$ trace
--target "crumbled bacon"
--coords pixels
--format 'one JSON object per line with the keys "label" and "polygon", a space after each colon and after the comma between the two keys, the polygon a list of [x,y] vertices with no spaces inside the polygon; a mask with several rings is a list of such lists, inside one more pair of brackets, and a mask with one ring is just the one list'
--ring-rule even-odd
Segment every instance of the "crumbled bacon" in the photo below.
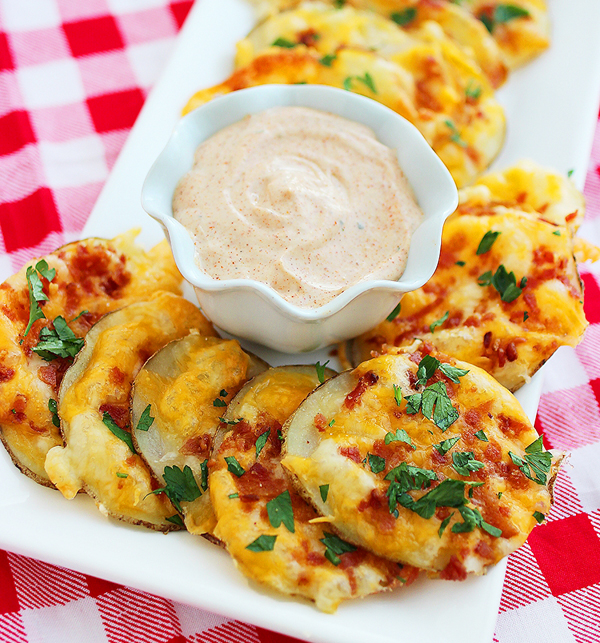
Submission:
{"label": "crumbled bacon", "polygon": [[195,436],[188,439],[179,450],[182,455],[194,455],[200,458],[208,458],[211,452],[212,446],[212,439],[211,435],[206,434],[198,436]]}
{"label": "crumbled bacon", "polygon": [[121,428],[126,428],[129,423],[129,409],[127,405],[119,404],[105,403],[100,406],[99,410],[100,414],[108,413],[114,422]]}
{"label": "crumbled bacon", "polygon": [[356,386],[345,398],[344,405],[347,409],[352,409],[359,403],[362,396],[368,388],[374,386],[377,382],[379,378],[373,371],[369,371],[360,377]]}
{"label": "crumbled bacon", "polygon": [[327,424],[327,420],[323,414],[319,413],[315,415],[314,420],[314,424],[317,429],[319,432],[323,432],[326,430]]}
{"label": "crumbled bacon", "polygon": [[0,365],[0,383],[2,383],[11,380],[14,376],[16,371],[12,368],[7,367]]}
{"label": "crumbled bacon", "polygon": [[452,555],[449,562],[440,574],[440,578],[444,580],[462,581],[466,579],[467,573],[463,563],[454,555]]}
{"label": "crumbled bacon", "polygon": [[339,451],[341,455],[348,458],[356,463],[360,463],[362,460],[360,452],[357,446],[352,446],[348,447],[339,447]]}

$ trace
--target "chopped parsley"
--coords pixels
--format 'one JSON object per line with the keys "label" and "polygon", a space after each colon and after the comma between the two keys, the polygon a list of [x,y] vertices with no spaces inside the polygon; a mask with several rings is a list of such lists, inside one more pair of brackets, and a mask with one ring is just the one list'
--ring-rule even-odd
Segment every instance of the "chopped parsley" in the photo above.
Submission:
{"label": "chopped parsley", "polygon": [[344,79],[343,84],[344,89],[348,91],[352,91],[352,85],[353,79],[361,83],[367,87],[372,93],[376,94],[378,93],[373,79],[369,72],[365,72],[364,76],[349,76]]}
{"label": "chopped parsley", "polygon": [[230,494],[228,496],[229,499],[231,499],[239,498],[239,493],[237,492]]}
{"label": "chopped parsley", "polygon": [[346,0],[335,0],[334,3],[334,7],[337,8],[343,8],[345,5]]}
{"label": "chopped parsley", "polygon": [[529,315],[527,311],[524,311],[523,318],[524,323],[529,317]]}
{"label": "chopped parsley", "polygon": [[257,439],[255,444],[256,454],[256,458],[258,459],[260,453],[266,444],[267,441],[270,434],[270,429],[267,429],[264,433],[260,434]]}
{"label": "chopped parsley", "polygon": [[401,310],[401,303],[398,303],[394,309],[392,311],[386,318],[387,321],[392,321],[397,317]]}
{"label": "chopped parsley", "polygon": [[460,260],[455,262],[455,265],[462,267],[466,265],[466,262]]}
{"label": "chopped parsley", "polygon": [[393,12],[390,16],[391,20],[400,26],[405,26],[409,24],[414,21],[417,15],[417,10],[415,7],[411,7],[397,12]]}
{"label": "chopped parsley", "polygon": [[546,518],[546,516],[542,513],[538,511],[536,511],[532,514],[538,524],[541,524]]}
{"label": "chopped parsley", "polygon": [[335,422],[335,419],[332,419],[328,424],[329,427],[332,427]]}
{"label": "chopped parsley", "polygon": [[128,478],[128,474],[120,472],[116,472],[116,477],[123,479],[124,479]]}
{"label": "chopped parsley", "polygon": [[256,552],[272,551],[277,537],[276,535],[261,535],[245,548],[251,551]]}
{"label": "chopped parsley", "polygon": [[447,312],[439,319],[430,324],[430,331],[433,335],[435,330],[435,329],[440,326],[448,319],[449,315],[449,311],[445,311]]}
{"label": "chopped parsley", "polygon": [[473,452],[453,452],[452,456],[453,462],[453,468],[461,475],[469,477],[472,472],[477,471],[484,467],[484,463],[476,460]]}
{"label": "chopped parsley", "polygon": [[517,465],[527,478],[541,485],[545,485],[547,481],[547,474],[551,471],[552,455],[549,451],[543,451],[543,438],[541,436],[526,448],[524,457],[522,458],[509,451],[509,455],[515,465]]}
{"label": "chopped parsley", "polygon": [[453,122],[449,119],[446,119],[444,122],[451,132],[450,139],[451,141],[464,148],[466,148],[467,144],[461,137],[460,133]]}
{"label": "chopped parsley", "polygon": [[489,442],[489,441],[486,435],[483,430],[478,430],[474,435],[480,440],[485,442]]}
{"label": "chopped parsley", "polygon": [[218,397],[213,400],[212,405],[215,407],[226,407],[227,405],[227,403],[223,400]]}
{"label": "chopped parsley", "polygon": [[501,296],[502,301],[509,303],[515,300],[522,294],[522,290],[526,284],[527,280],[525,276],[521,281],[520,288],[516,284],[516,279],[513,271],[509,273],[502,263],[493,275],[491,271],[484,272],[478,279],[478,283],[481,287],[492,285]]}
{"label": "chopped parsley", "polygon": [[475,101],[479,99],[481,95],[482,91],[482,87],[476,83],[471,79],[468,84],[465,90],[465,94],[468,99]]}
{"label": "chopped parsley", "polygon": [[151,404],[148,404],[142,413],[138,422],[136,429],[142,431],[148,431],[150,427],[153,423],[155,418],[151,416],[150,412],[151,410]]}
{"label": "chopped parsley", "polygon": [[469,373],[469,369],[462,369],[458,368],[446,363],[441,363],[438,369],[454,383],[460,383],[459,378]]}
{"label": "chopped parsley", "polygon": [[463,523],[455,523],[452,527],[452,533],[463,533],[473,531],[476,526],[482,529],[492,536],[497,537],[501,536],[502,532],[499,528],[495,527],[484,521],[482,515],[477,509],[466,506],[459,506],[458,510],[463,519]]}
{"label": "chopped parsley", "polygon": [[[58,414],[57,405],[57,401],[54,399],[50,399],[48,402],[48,408],[52,416],[52,422],[55,427],[60,428],[60,419]],[[13,412],[16,413],[16,412],[13,408]]]}
{"label": "chopped parsley", "polygon": [[136,453],[133,443],[131,434],[117,425],[109,413],[105,411],[103,415],[102,421],[107,428],[118,438],[127,444],[130,450],[134,453]]}
{"label": "chopped parsley", "polygon": [[72,319],[71,319],[69,323],[72,323],[76,321],[84,315],[88,314],[90,312],[87,310],[82,310],[77,316]]}
{"label": "chopped parsley", "polygon": [[297,46],[297,43],[295,43],[282,37],[278,38],[273,42],[271,46],[275,47],[286,48],[293,48]]}
{"label": "chopped parsley", "polygon": [[561,234],[560,230],[556,230],[551,233],[556,236],[561,236]]}
{"label": "chopped parsley", "polygon": [[232,473],[238,477],[241,477],[245,472],[244,468],[240,464],[234,456],[229,456],[224,458],[224,459],[228,466],[228,470]]}
{"label": "chopped parsley", "polygon": [[28,324],[26,328],[23,337],[27,335],[33,324],[37,320],[46,317],[38,303],[49,299],[43,291],[43,285],[38,272],[50,282],[55,277],[55,269],[48,270],[48,263],[44,260],[40,260],[35,267],[29,266],[26,271],[26,279],[28,288],[30,307]]}
{"label": "chopped parsley", "polygon": [[395,401],[397,406],[400,406],[402,401],[402,392],[401,387],[395,384],[393,384],[393,388]]}
{"label": "chopped parsley", "polygon": [[568,178],[571,178],[574,172],[574,169],[569,169],[571,170],[568,170],[567,174]]}
{"label": "chopped parsley", "polygon": [[458,410],[452,404],[447,392],[446,385],[442,382],[437,382],[423,390],[421,405],[421,410],[424,416],[433,421],[443,432],[457,420],[459,416]]}
{"label": "chopped parsley", "polygon": [[319,486],[320,495],[323,502],[326,502],[327,500],[329,489],[329,484],[324,484]]}
{"label": "chopped parsley", "polygon": [[406,462],[402,462],[400,465],[392,469],[383,479],[391,481],[387,493],[390,513],[396,515],[398,502],[405,507],[406,502],[410,501],[414,502],[407,492],[411,490],[418,490],[429,487],[432,481],[437,480],[435,472],[406,464]]}
{"label": "chopped parsley", "polygon": [[419,363],[417,371],[417,386],[424,386],[430,378],[434,375],[440,364],[440,361],[430,355],[426,355]]}
{"label": "chopped parsley", "polygon": [[442,522],[438,531],[438,534],[440,538],[441,538],[452,517],[454,516],[455,512],[453,512],[453,513],[446,517]]}
{"label": "chopped parsley", "polygon": [[433,447],[437,450],[440,455],[444,455],[460,440],[460,436],[455,437],[447,439],[437,444],[434,444]]}
{"label": "chopped parsley", "polygon": [[208,460],[206,459],[200,464],[201,472],[201,482],[200,486],[202,491],[206,491],[208,487]]}
{"label": "chopped parsley", "polygon": [[511,4],[499,4],[494,8],[493,13],[485,12],[481,13],[478,17],[490,33],[492,34],[497,24],[504,24],[518,18],[530,17],[529,11],[519,6]]}
{"label": "chopped parsley", "polygon": [[159,489],[152,491],[151,494],[164,493],[169,499],[180,513],[183,513],[180,503],[182,501],[190,502],[200,497],[202,493],[194,477],[192,469],[187,464],[182,470],[175,465],[164,467],[163,476],[166,485]]}
{"label": "chopped parsley", "polygon": [[388,445],[392,442],[396,442],[397,441],[405,443],[409,445],[414,449],[416,448],[413,444],[410,437],[407,432],[403,429],[397,429],[395,433],[391,432],[386,433],[384,440],[385,444]]}
{"label": "chopped parsley", "polygon": [[184,523],[179,514],[174,514],[173,516],[167,517],[166,518],[167,521],[172,523],[181,527],[184,527]]}
{"label": "chopped parsley", "polygon": [[45,327],[40,331],[38,344],[32,350],[37,353],[40,357],[46,361],[51,361],[57,357],[70,358],[74,358],[84,345],[84,340],[76,336],[69,327],[65,319],[61,316],[57,316],[53,322],[53,329]]}
{"label": "chopped parsley", "polygon": [[337,55],[335,54],[329,54],[324,56],[320,59],[320,63],[325,66],[327,67],[331,67],[333,62],[337,59]]}
{"label": "chopped parsley", "polygon": [[484,235],[479,244],[476,253],[477,255],[481,255],[486,253],[489,251],[496,240],[501,233],[500,231],[487,231]]}
{"label": "chopped parsley", "polygon": [[54,268],[50,269],[45,259],[41,259],[36,265],[36,270],[46,279],[50,282],[53,280],[56,274],[56,270]]}
{"label": "chopped parsley", "polygon": [[234,426],[243,421],[243,418],[239,418],[236,420],[227,420],[223,417],[218,417],[219,421],[228,425],[233,426]]}
{"label": "chopped parsley", "polygon": [[324,383],[325,379],[325,369],[330,360],[328,360],[323,364],[321,365],[319,361],[317,362],[315,366],[317,374],[318,379],[320,383]]}
{"label": "chopped parsley", "polygon": [[326,546],[325,556],[331,563],[337,566],[341,562],[339,556],[345,553],[355,551],[357,548],[353,545],[343,540],[336,535],[328,532],[324,532],[324,538],[319,540]]}
{"label": "chopped parsley", "polygon": [[368,453],[367,455],[369,466],[373,474],[377,474],[384,471],[386,463],[384,458],[373,454]]}
{"label": "chopped parsley", "polygon": [[277,528],[283,523],[290,533],[295,533],[294,517],[290,494],[288,490],[286,490],[279,495],[266,503],[267,514],[272,527]]}

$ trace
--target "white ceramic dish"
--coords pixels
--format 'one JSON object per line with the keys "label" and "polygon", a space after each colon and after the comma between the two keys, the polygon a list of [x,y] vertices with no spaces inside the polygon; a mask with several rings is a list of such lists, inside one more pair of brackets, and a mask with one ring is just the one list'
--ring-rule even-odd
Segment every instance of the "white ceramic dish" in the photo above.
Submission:
{"label": "white ceramic dish", "polygon": [[[457,190],[449,172],[417,129],[408,121],[380,103],[351,92],[319,85],[264,85],[224,95],[194,110],[178,123],[166,146],[153,165],[143,185],[142,204],[145,210],[162,225],[181,273],[194,287],[201,306],[211,320],[222,329],[239,337],[257,342],[273,349],[290,353],[310,351],[359,335],[382,321],[397,304],[402,294],[420,287],[433,275],[439,257],[442,228],[446,218],[456,209],[458,202]],[[382,280],[362,282],[351,287],[327,304],[315,309],[299,308],[285,300],[268,285],[249,279],[215,280],[195,265],[193,240],[186,229],[173,217],[172,198],[179,179],[192,168],[195,149],[210,136],[245,117],[275,106],[303,106],[335,114],[371,127],[380,142],[396,150],[399,164],[413,189],[425,217],[412,237],[405,271],[398,281]]]}
{"label": "white ceramic dish", "polygon": [[[309,605],[267,595],[246,583],[224,552],[183,532],[165,536],[105,519],[86,496],[67,502],[58,493],[38,485],[19,473],[4,450],[0,450],[0,547],[158,594],[172,599],[318,643],[491,643],[504,579],[505,563],[498,565],[488,575],[458,584],[423,580],[406,590],[343,604],[335,616],[321,614]],[[509,138],[495,167],[503,167],[525,156],[565,172],[572,168],[578,187],[582,186],[588,164],[594,127],[597,119],[600,82],[599,0],[549,0],[553,30],[553,47],[535,62],[514,74],[498,95],[507,112]],[[81,236],[112,236],[136,225],[142,228],[141,240],[148,246],[163,237],[160,227],[143,210],[139,201],[143,181],[152,163],[166,143],[183,106],[194,90],[222,81],[231,71],[236,42],[252,28],[254,20],[250,7],[242,0],[197,0],[185,25],[173,56],[163,76],[150,95]],[[274,364],[311,362],[328,360],[327,351],[293,357],[254,347],[253,351]],[[534,418],[542,383],[538,376],[517,395],[529,415]]]}

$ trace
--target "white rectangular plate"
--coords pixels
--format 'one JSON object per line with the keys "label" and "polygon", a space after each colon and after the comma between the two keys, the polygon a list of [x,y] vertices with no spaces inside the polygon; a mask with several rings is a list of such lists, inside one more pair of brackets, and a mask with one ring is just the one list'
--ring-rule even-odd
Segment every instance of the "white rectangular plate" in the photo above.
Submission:
{"label": "white rectangular plate", "polygon": [[[0,463],[0,547],[137,588],[304,639],[324,643],[399,643],[405,641],[424,643],[481,643],[492,639],[506,565],[500,563],[487,576],[457,583],[421,579],[408,589],[344,604],[335,615],[324,615],[305,603],[274,596],[251,585],[238,573],[225,552],[188,533],[159,534],[103,518],[89,498],[81,496],[67,503],[58,492],[39,486],[19,473],[2,449]],[[590,153],[600,85],[600,40],[596,31],[600,20],[599,0],[549,0],[553,27],[553,46],[546,54],[513,75],[498,95],[507,112],[508,135],[505,147],[494,167],[503,167],[526,156],[565,173],[574,168],[577,185],[582,186]],[[197,0],[179,37],[177,48],[162,78],[147,101],[82,234],[109,237],[135,226],[142,227],[142,242],[148,246],[163,237],[159,227],[140,209],[141,184],[152,162],[163,147],[187,99],[195,90],[221,81],[231,73],[236,42],[250,30],[254,21],[250,7],[241,0]],[[272,364],[321,361],[326,352],[293,357],[253,348]],[[542,380],[537,377],[518,396],[531,418],[535,415]]]}

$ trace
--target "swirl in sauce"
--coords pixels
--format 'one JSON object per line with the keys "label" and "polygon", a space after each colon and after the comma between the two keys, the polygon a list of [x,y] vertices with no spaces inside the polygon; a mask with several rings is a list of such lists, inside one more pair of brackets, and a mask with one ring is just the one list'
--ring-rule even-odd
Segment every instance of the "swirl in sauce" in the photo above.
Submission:
{"label": "swirl in sauce", "polygon": [[404,270],[411,235],[422,219],[423,215],[398,164],[395,151],[378,142],[370,128],[335,115],[301,107],[276,107],[248,117],[220,131],[197,147],[193,169],[180,180],[173,197],[174,216],[187,228],[195,242],[197,265],[215,280],[248,278],[268,284],[286,300],[300,307],[315,308],[324,305],[352,285],[372,279],[398,279]]}

